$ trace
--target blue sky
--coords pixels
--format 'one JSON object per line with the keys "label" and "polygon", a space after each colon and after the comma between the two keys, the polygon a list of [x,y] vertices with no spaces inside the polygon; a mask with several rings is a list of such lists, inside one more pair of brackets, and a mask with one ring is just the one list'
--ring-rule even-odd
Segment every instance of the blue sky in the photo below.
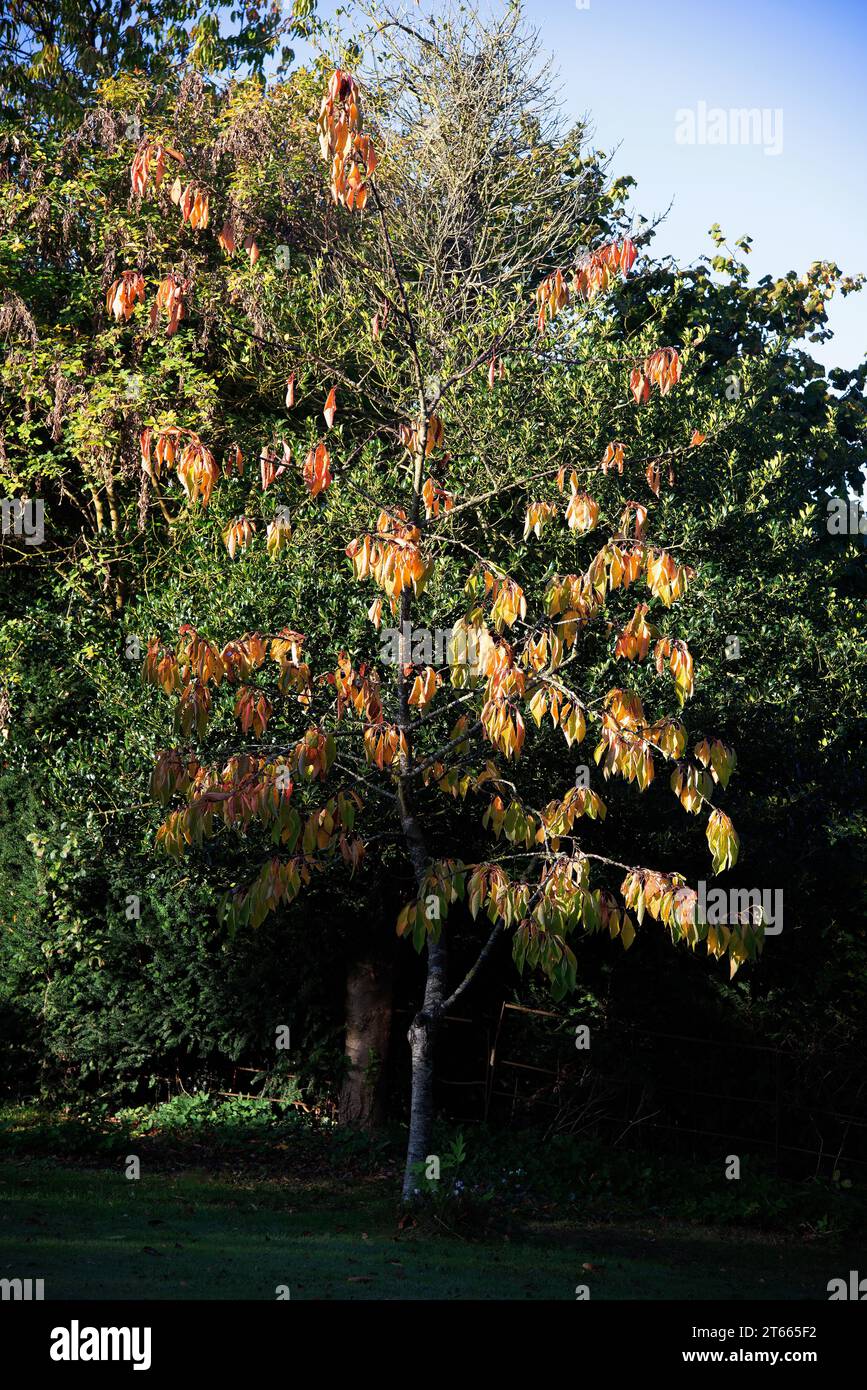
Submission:
{"label": "blue sky", "polygon": [[[596,146],[614,155],[613,171],[637,178],[634,207],[648,217],[672,208],[657,234],[655,249],[687,263],[713,250],[707,231],[717,221],[731,241],[745,233],[754,238],[750,263],[754,277],[803,270],[815,259],[835,260],[847,274],[867,270],[867,180],[865,176],[864,136],[867,131],[867,4],[860,0],[649,0],[525,0],[525,13],[553,58],[552,77],[568,116],[590,118]],[[698,120],[699,102],[707,111],[753,108],[767,111],[769,146],[782,131],[781,152],[766,154],[762,144],[677,143],[676,112],[691,109]],[[855,367],[867,354],[867,290],[832,303],[829,317],[836,337],[809,350],[827,366]],[[320,14],[334,12],[330,0],[320,0]]]}
{"label": "blue sky", "polygon": [[[711,250],[707,230],[716,221],[731,240],[745,232],[754,238],[750,263],[755,277],[805,269],[813,259],[834,259],[847,274],[867,270],[867,194],[864,141],[867,130],[867,6],[863,0],[728,0],[713,4],[708,0],[589,0],[589,9],[577,9],[574,0],[528,0],[525,11],[561,70],[562,97],[569,114],[590,116],[599,148],[616,152],[614,169],[636,177],[635,207],[647,216],[673,206],[655,241],[656,248],[686,263]],[[697,110],[701,101],[709,109],[760,108],[782,112],[782,151],[767,155],[761,146],[676,143],[677,109]],[[835,300],[831,307],[832,343],[810,349],[825,365],[856,366],[867,354],[867,288],[861,294]]]}

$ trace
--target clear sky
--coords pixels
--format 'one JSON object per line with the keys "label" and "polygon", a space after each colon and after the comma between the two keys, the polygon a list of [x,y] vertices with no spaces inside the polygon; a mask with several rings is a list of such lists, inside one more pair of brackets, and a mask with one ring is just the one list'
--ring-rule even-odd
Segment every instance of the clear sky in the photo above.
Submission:
{"label": "clear sky", "polygon": [[[525,10],[560,69],[563,101],[570,114],[590,116],[599,148],[616,152],[614,169],[636,177],[635,207],[645,215],[661,212],[674,200],[666,222],[658,231],[655,247],[686,263],[712,250],[706,231],[716,221],[731,240],[746,232],[754,239],[750,263],[755,277],[803,270],[815,259],[835,260],[846,273],[867,272],[867,0],[596,0],[580,10],[574,0],[527,0]],[[677,143],[676,112],[691,109],[696,115],[696,137],[700,136],[699,106],[703,102],[709,118],[712,108],[766,110],[768,140],[757,145]],[[856,366],[867,354],[867,288],[831,305],[832,343],[810,349],[825,365]],[[781,153],[765,154],[763,143],[774,147],[782,130]],[[732,137],[731,123],[718,131]],[[717,133],[705,124],[705,136]]]}
{"label": "clear sky", "polygon": [[[671,209],[655,240],[655,249],[687,263],[713,250],[706,230],[717,221],[731,242],[744,233],[754,238],[751,265],[754,277],[803,270],[815,259],[835,260],[845,273],[867,272],[867,166],[867,0],[525,0],[525,13],[552,57],[552,79],[568,116],[590,118],[596,146],[614,155],[613,171],[635,177],[634,209],[648,217]],[[832,342],[809,349],[826,366],[854,367],[867,355],[867,289],[831,305]],[[740,127],[727,114],[744,108],[765,112],[766,134],[755,144],[741,143]],[[677,112],[693,112],[695,144],[677,140]],[[320,0],[320,14],[334,13],[332,0]],[[681,136],[690,134],[685,117],[680,117]],[[724,126],[713,110],[727,112]]]}

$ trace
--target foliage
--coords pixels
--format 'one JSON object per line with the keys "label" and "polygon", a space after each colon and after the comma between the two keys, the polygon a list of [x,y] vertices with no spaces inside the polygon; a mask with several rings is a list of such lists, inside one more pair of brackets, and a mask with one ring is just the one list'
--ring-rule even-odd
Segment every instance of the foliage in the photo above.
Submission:
{"label": "foliage", "polygon": [[[123,73],[146,73],[153,81],[170,80],[174,70],[186,64],[207,74],[248,67],[260,72],[266,60],[277,53],[282,66],[292,59],[292,52],[280,40],[308,31],[315,11],[315,0],[296,0],[289,12],[276,0],[263,0],[257,8],[238,5],[229,14],[214,0],[159,0],[141,7],[128,0],[96,0],[84,7],[69,0],[59,0],[48,9],[30,0],[10,0],[0,21],[0,100],[7,115],[72,122],[101,80]],[[226,20],[239,27],[227,32]]]}
{"label": "foliage", "polygon": [[[597,972],[595,937],[607,932],[631,949],[608,974],[632,1000],[647,980],[659,1013],[698,988],[763,1035],[833,1050],[856,1039],[864,1020],[863,539],[828,535],[825,503],[862,485],[866,371],[823,373],[805,347],[827,335],[826,301],[859,286],[829,262],[750,285],[747,237],[683,268],[653,259],[652,228],[624,208],[630,181],[610,182],[583,129],[562,129],[515,18],[480,33],[469,17],[438,29],[435,51],[388,26],[371,39],[380,61],[322,64],[279,81],[212,79],[219,68],[258,62],[268,44],[246,25],[248,47],[199,52],[191,70],[163,70],[156,31],[88,68],[71,14],[63,70],[18,71],[1,127],[0,482],[3,492],[45,501],[47,546],[3,545],[0,649],[0,796],[11,811],[0,833],[3,1027],[15,1049],[3,1081],[138,1099],[181,1071],[207,1088],[228,1058],[261,1064],[277,1018],[304,1013],[305,1092],[334,1082],[344,959],[397,926],[421,948],[448,942],[463,983],[489,936],[492,962],[508,931],[518,967],[541,965],[557,997]],[[784,888],[787,926],[754,970],[728,984],[712,958],[736,966],[761,944],[751,924],[702,931],[689,886],[713,868],[731,886],[761,881]],[[710,945],[711,982],[699,987],[691,962],[661,957],[641,914],[658,915],[675,939]],[[170,6],[153,11],[163,39],[177,19]],[[125,917],[126,894],[142,893],[142,920]],[[137,650],[161,693],[139,686]],[[453,635],[448,654],[424,644],[439,630]],[[725,635],[740,635],[741,660],[726,657]],[[380,629],[397,628],[396,666]],[[573,787],[576,761],[596,783]],[[709,814],[707,843],[691,816]]]}

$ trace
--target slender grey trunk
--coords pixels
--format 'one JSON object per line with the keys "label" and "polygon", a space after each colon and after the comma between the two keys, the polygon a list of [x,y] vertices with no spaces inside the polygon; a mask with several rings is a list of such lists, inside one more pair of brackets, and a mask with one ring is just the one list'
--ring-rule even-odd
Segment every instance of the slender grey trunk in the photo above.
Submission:
{"label": "slender grey trunk", "polygon": [[[418,1174],[413,1172],[414,1165],[425,1160],[430,1153],[433,1118],[433,1093],[435,1046],[440,1026],[442,1006],[446,998],[447,958],[445,927],[443,923],[439,940],[435,942],[429,937],[426,947],[426,981],[422,1008],[415,1016],[408,1032],[411,1054],[411,1106],[408,1145],[402,1195],[404,1201],[410,1200],[419,1181]],[[408,785],[403,783],[399,787],[398,798],[402,824],[419,891],[424,883],[428,860],[422,833],[415,814]]]}
{"label": "slender grey trunk", "polygon": [[[435,1047],[440,1024],[441,1007],[446,997],[447,956],[445,927],[442,923],[440,939],[434,942],[429,936],[426,947],[427,974],[422,1008],[415,1017],[408,1032],[411,1054],[411,1106],[408,1145],[402,1195],[404,1202],[410,1200],[419,1178],[412,1170],[415,1164],[424,1162],[430,1152],[433,1121],[433,1092]],[[407,759],[402,768],[402,776],[398,784],[398,802],[401,824],[418,891],[422,893],[429,862],[428,851],[416,812]],[[403,663],[410,661],[407,633],[411,626],[411,591],[403,590],[400,607],[401,657],[398,680],[398,694],[402,729],[409,728],[408,684],[403,677]],[[425,422],[415,469],[416,482],[412,520],[418,521],[421,469],[424,447]]]}
{"label": "slender grey trunk", "polygon": [[423,1007],[413,1020],[408,1033],[411,1052],[411,1108],[407,1155],[402,1196],[405,1202],[411,1200],[415,1188],[420,1187],[419,1174],[413,1171],[415,1165],[426,1161],[431,1151],[433,1119],[433,1093],[435,1048],[441,1020],[439,1012],[446,996],[446,951],[442,939],[437,943],[427,942],[427,977]]}

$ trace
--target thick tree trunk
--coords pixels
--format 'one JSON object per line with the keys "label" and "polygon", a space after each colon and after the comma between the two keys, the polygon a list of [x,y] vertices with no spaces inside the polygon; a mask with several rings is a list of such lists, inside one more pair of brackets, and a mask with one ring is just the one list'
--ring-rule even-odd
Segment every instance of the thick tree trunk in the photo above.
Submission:
{"label": "thick tree trunk", "polygon": [[339,1096],[339,1124],[372,1129],[384,1122],[386,1095],[386,1070],[392,1014],[392,968],[390,963],[379,960],[364,960],[351,965],[347,976],[345,1053],[349,1066]]}

